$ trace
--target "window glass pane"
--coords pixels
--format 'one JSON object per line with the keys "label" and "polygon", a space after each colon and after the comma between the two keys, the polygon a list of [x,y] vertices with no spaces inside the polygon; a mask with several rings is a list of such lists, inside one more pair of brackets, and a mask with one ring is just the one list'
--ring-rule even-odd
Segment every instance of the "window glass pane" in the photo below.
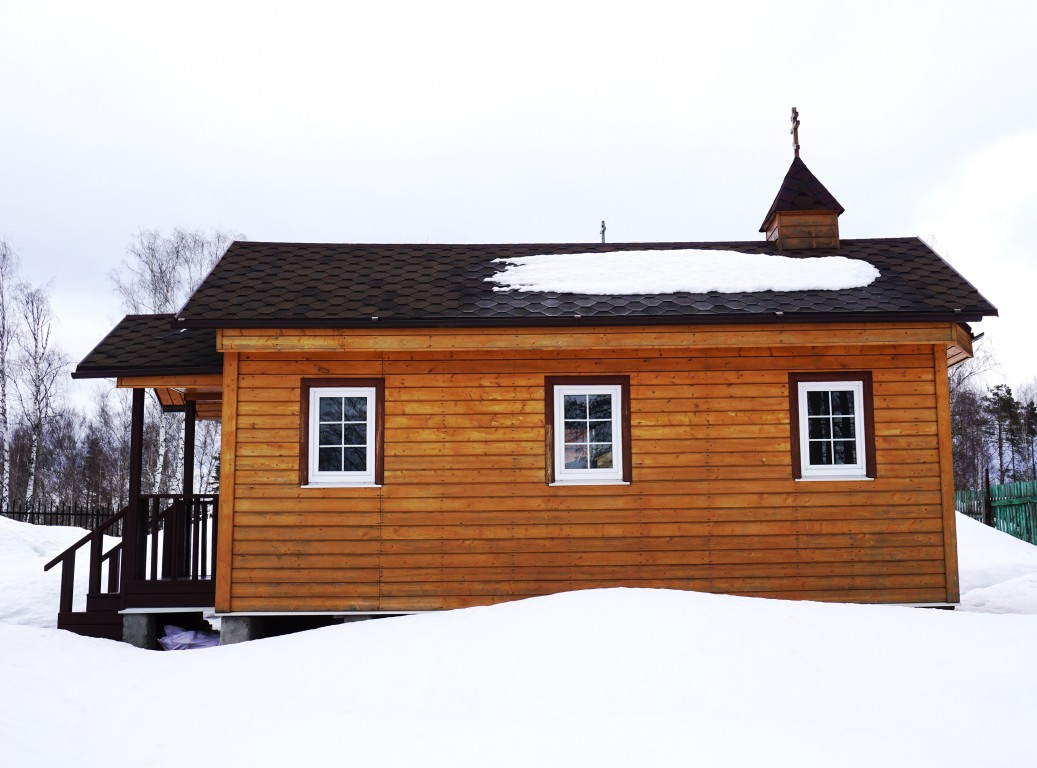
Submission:
{"label": "window glass pane", "polygon": [[367,398],[363,397],[347,397],[343,399],[343,420],[348,421],[366,421],[367,417]]}
{"label": "window glass pane", "polygon": [[832,413],[835,415],[854,415],[854,393],[851,391],[831,391],[831,399]]}
{"label": "window glass pane", "polygon": [[811,391],[807,391],[807,413],[812,416],[817,415],[829,415],[830,412],[827,392]]}
{"label": "window glass pane", "polygon": [[587,395],[564,395],[564,417],[567,419],[587,419]]}
{"label": "window glass pane", "polygon": [[595,419],[610,419],[612,414],[612,396],[609,394],[598,394],[589,396],[589,410],[590,418]]}
{"label": "window glass pane", "polygon": [[588,441],[587,432],[587,426],[586,422],[578,421],[565,421],[565,443],[584,443]]}
{"label": "window glass pane", "polygon": [[851,439],[855,438],[855,418],[842,417],[842,418],[832,418],[832,437],[836,438]]}
{"label": "window glass pane", "polygon": [[375,402],[373,388],[364,387],[320,388],[313,392],[309,445],[311,468],[311,482],[350,482],[350,475],[356,475],[357,482],[372,480],[373,460],[368,456],[374,436],[371,431],[369,421]]}
{"label": "window glass pane", "polygon": [[834,464],[857,464],[856,444],[854,441],[834,441],[833,448]]}
{"label": "window glass pane", "polygon": [[610,442],[609,444],[593,444],[590,446],[591,450],[590,464],[592,468],[613,468],[613,447]]}
{"label": "window glass pane", "polygon": [[367,468],[366,448],[352,447],[343,448],[343,469],[346,471],[365,471]]}
{"label": "window glass pane", "polygon": [[811,439],[825,439],[831,437],[831,419],[826,417],[820,418],[808,418],[808,437]]}
{"label": "window glass pane", "polygon": [[366,440],[367,428],[366,424],[345,424],[343,432],[343,445],[366,446]]}
{"label": "window glass pane", "polygon": [[342,444],[342,424],[321,424],[319,428],[319,444],[323,446],[338,446]]}
{"label": "window glass pane", "polygon": [[586,445],[567,445],[565,448],[565,468],[570,469],[588,469],[588,454]]}
{"label": "window glass pane", "polygon": [[576,484],[618,482],[624,481],[622,454],[618,441],[624,425],[618,421],[618,413],[621,402],[621,385],[600,383],[589,381],[584,386],[576,379],[570,383],[557,384],[553,395],[554,411],[553,424],[548,425],[553,431],[553,448],[554,481],[560,484],[571,483]]}
{"label": "window glass pane", "polygon": [[319,407],[320,421],[332,422],[331,421],[337,422],[342,420],[342,398],[336,397],[319,397]]}
{"label": "window glass pane", "polygon": [[852,376],[843,381],[827,373],[831,380],[800,381],[798,385],[800,432],[800,467],[804,479],[849,479],[864,478],[870,469],[865,466],[863,395],[867,385],[866,376],[858,380]]}
{"label": "window glass pane", "polygon": [[826,441],[809,443],[810,465],[828,465],[832,464],[831,443]]}
{"label": "window glass pane", "polygon": [[329,448],[321,447],[318,452],[318,471],[341,471],[342,467],[342,448]]}

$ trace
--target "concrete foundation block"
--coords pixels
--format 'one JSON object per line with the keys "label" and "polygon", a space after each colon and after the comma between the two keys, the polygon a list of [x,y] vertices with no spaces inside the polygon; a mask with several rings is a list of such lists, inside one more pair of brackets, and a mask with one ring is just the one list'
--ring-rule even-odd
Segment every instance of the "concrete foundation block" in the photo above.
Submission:
{"label": "concrete foundation block", "polygon": [[220,623],[220,644],[225,645],[248,641],[259,637],[259,618],[248,616],[223,616]]}
{"label": "concrete foundation block", "polygon": [[135,647],[154,650],[158,648],[158,616],[151,614],[123,614],[123,640]]}

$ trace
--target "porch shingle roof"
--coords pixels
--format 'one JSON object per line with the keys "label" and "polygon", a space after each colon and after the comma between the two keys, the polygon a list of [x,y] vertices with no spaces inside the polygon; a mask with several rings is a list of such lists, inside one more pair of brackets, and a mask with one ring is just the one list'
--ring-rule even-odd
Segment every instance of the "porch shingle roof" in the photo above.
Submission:
{"label": "porch shingle roof", "polygon": [[217,373],[222,372],[222,353],[216,352],[215,331],[211,329],[186,329],[174,328],[171,323],[173,316],[169,314],[154,315],[128,315],[85,357],[72,374],[72,378],[108,378],[122,376],[137,376],[182,374],[187,375]]}

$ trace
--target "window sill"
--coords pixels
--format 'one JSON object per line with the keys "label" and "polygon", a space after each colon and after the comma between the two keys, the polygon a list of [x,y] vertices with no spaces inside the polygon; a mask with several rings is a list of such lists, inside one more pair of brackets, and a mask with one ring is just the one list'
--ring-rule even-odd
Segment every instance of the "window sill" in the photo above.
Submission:
{"label": "window sill", "polygon": [[629,481],[617,480],[569,480],[565,481],[557,481],[547,484],[551,487],[568,486],[599,486],[603,485],[622,486],[627,486],[631,484]]}
{"label": "window sill", "polygon": [[796,482],[827,482],[838,481],[842,482],[851,481],[872,481],[876,478],[864,476],[824,476],[822,477],[807,477],[795,478]]}
{"label": "window sill", "polygon": [[343,482],[327,482],[325,483],[310,483],[301,485],[300,488],[382,488],[381,484],[362,482],[355,483]]}

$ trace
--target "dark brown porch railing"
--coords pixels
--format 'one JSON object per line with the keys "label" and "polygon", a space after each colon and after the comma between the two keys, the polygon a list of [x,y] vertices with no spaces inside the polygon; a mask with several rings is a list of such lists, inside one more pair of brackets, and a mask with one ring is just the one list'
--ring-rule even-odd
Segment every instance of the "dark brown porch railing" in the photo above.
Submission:
{"label": "dark brown porch railing", "polygon": [[[195,582],[199,588],[211,586],[211,578],[215,571],[216,541],[216,526],[218,518],[218,495],[200,494],[141,494],[134,526],[123,526],[137,529],[136,542],[124,541],[103,552],[103,537],[129,514],[129,506],[111,516],[98,527],[49,562],[43,570],[49,570],[60,562],[62,566],[59,617],[72,613],[76,552],[90,542],[88,605],[90,596],[121,594],[124,608],[129,587],[144,587],[136,592],[144,592],[136,602],[154,600],[156,607],[173,607],[182,599],[185,606],[196,606],[205,589],[185,589],[190,582]],[[131,546],[134,556],[125,562],[132,565],[132,573],[123,568],[124,558]],[[102,590],[102,572],[106,562],[108,566],[107,586]]]}
{"label": "dark brown porch railing", "polygon": [[[103,552],[103,538],[112,529],[120,525],[129,508],[126,507],[106,519],[96,528],[45,565],[44,571],[48,571],[58,563],[62,564],[59,606],[59,615],[72,612],[76,554],[85,544],[90,543],[90,557],[88,594],[118,593],[120,588],[121,565],[123,542],[119,542],[107,552]],[[108,563],[107,588],[102,592],[101,585],[103,564]]]}
{"label": "dark brown porch railing", "polygon": [[218,500],[218,495],[153,494],[140,496],[141,507],[137,531],[148,536],[146,555],[138,557],[136,578],[154,581],[173,579],[207,580],[215,570],[215,528],[210,523],[215,523]]}

